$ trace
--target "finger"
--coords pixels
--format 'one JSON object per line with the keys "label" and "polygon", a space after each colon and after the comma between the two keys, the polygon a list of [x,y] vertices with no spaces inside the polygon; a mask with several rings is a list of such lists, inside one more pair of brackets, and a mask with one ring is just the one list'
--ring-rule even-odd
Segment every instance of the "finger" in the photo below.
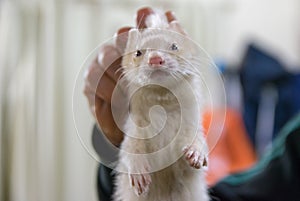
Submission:
{"label": "finger", "polygon": [[142,8],[137,11],[136,20],[136,26],[138,29],[142,29],[147,28],[146,24],[146,20],[147,16],[153,13],[154,13],[153,9],[149,7],[145,7],[143,8]]}
{"label": "finger", "polygon": [[[121,58],[117,50],[113,47],[107,46],[101,53],[98,58],[99,66],[99,71],[101,72],[105,70],[105,72],[101,74],[102,73],[94,73],[97,75],[91,75],[97,77],[92,79],[94,84],[96,78],[97,83],[96,94],[98,96],[110,104],[111,100],[112,93],[114,89],[120,73],[120,71],[118,75],[118,70],[120,67]],[[94,70],[97,71],[97,69]]]}
{"label": "finger", "polygon": [[123,138],[123,134],[118,128],[114,121],[112,113],[110,104],[104,101],[100,98],[99,97],[95,97],[95,105],[96,117],[101,129],[110,142],[111,142],[115,145],[119,145],[121,142]]}
{"label": "finger", "polygon": [[[87,88],[95,93],[96,93],[96,89],[98,85],[99,79],[101,77],[102,77],[105,71],[111,64],[112,63],[120,57],[115,47],[113,46],[108,45],[102,47],[99,52],[100,52],[97,58],[93,60],[93,61],[90,66],[86,70],[85,75],[84,73],[85,84]],[[117,81],[117,76],[114,76],[114,73],[109,73],[109,74],[113,80],[116,79]]]}
{"label": "finger", "polygon": [[97,97],[95,97],[95,105],[96,117],[102,131],[107,135],[111,135],[113,129],[111,129],[113,122],[112,115],[111,111],[110,106],[107,102],[103,101],[101,98]]}
{"label": "finger", "polygon": [[104,46],[100,51],[100,52],[98,56],[98,60],[99,66],[102,70],[103,71],[105,71],[110,78],[115,82],[117,81],[119,77],[121,72],[118,69],[120,68],[121,60],[121,56],[119,52],[116,47],[112,45],[107,45],[109,46]]}
{"label": "finger", "polygon": [[165,16],[166,16],[169,23],[171,23],[171,22],[176,20],[176,18],[174,14],[175,13],[171,11],[167,11],[166,13],[165,11]]}
{"label": "finger", "polygon": [[96,119],[95,103],[95,93],[89,90],[89,88],[85,87],[84,89],[84,93],[88,100],[90,111],[91,109],[91,112]]}
{"label": "finger", "polygon": [[86,71],[84,75],[85,85],[86,90],[93,92],[94,94],[96,93],[96,89],[98,84],[99,77],[101,77],[104,72],[104,70],[100,67],[102,66],[98,64],[97,59],[95,59],[90,66]]}
{"label": "finger", "polygon": [[169,27],[170,25],[171,30],[178,32],[184,35],[188,35],[187,34],[183,28],[182,28],[180,24],[177,20],[175,16],[174,12],[170,11],[166,11],[168,12],[165,12],[165,15],[169,23]]}
{"label": "finger", "polygon": [[117,82],[120,77],[122,73],[121,68],[120,70],[121,66],[122,59],[121,55],[119,58],[110,65],[106,72],[109,77],[116,83],[117,83]]}
{"label": "finger", "polygon": [[[118,79],[120,72],[118,75],[116,72],[118,67],[120,66],[114,63],[120,63],[120,59],[111,64],[115,58],[119,58],[119,54],[117,52],[114,47],[106,46],[101,50],[98,58],[99,62],[95,59],[87,70],[85,74],[85,85],[84,92],[88,99],[90,106],[93,107],[94,96],[96,95],[100,97],[104,100],[110,102],[113,89],[114,89],[116,80]],[[110,66],[107,70],[105,66]]]}
{"label": "finger", "polygon": [[102,77],[99,79],[98,84],[96,91],[96,95],[102,99],[106,102],[110,104],[111,102],[112,93],[115,87],[115,82],[106,74],[108,73],[104,73]]}
{"label": "finger", "polygon": [[115,42],[116,47],[120,54],[123,54],[124,50],[125,50],[128,38],[128,33],[131,28],[132,30],[132,27],[123,27],[118,30]]}
{"label": "finger", "polygon": [[92,105],[93,97],[90,101],[91,96],[98,96],[105,101],[109,103],[111,102],[111,96],[116,84],[114,80],[109,76],[107,72],[103,73],[102,74],[102,69],[99,67],[95,68],[91,67],[88,72],[85,80],[86,80],[84,91],[85,94],[90,96],[86,96],[89,100],[90,105]]}

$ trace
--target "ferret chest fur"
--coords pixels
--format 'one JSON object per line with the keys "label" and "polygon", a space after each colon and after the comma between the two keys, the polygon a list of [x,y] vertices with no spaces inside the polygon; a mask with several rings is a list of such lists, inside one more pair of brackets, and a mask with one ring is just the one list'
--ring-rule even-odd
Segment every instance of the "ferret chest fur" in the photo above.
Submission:
{"label": "ferret chest fur", "polygon": [[118,173],[116,179],[116,191],[114,195],[116,201],[209,201],[206,186],[203,169],[206,163],[208,151],[201,127],[201,105],[199,97],[201,97],[201,86],[199,82],[198,70],[194,67],[198,65],[194,59],[190,41],[175,32],[165,32],[169,25],[164,15],[150,15],[147,21],[147,26],[161,29],[133,30],[129,32],[128,42],[122,62],[124,76],[128,83],[130,109],[128,121],[125,126],[125,136],[121,146],[121,151],[119,156]]}
{"label": "ferret chest fur", "polygon": [[[130,115],[135,123],[136,128],[128,128],[128,132],[134,132],[140,140],[139,140],[145,147],[142,153],[152,153],[160,150],[167,146],[178,133],[179,127],[181,123],[181,110],[180,105],[176,97],[170,90],[160,86],[151,85],[144,87],[140,88],[131,98],[130,103]],[[151,124],[152,127],[148,129],[144,129]],[[172,152],[170,147],[170,154]]]}
{"label": "ferret chest fur", "polygon": [[[138,126],[145,126],[150,123],[150,117],[149,112],[152,112],[152,115],[161,116],[165,116],[164,112],[167,114],[180,115],[180,106],[178,100],[170,90],[160,86],[151,85],[147,86],[141,88],[132,95],[130,102],[130,113],[135,120]],[[159,110],[151,110],[156,106],[161,107],[165,111]],[[153,119],[159,121],[159,118],[153,118]]]}

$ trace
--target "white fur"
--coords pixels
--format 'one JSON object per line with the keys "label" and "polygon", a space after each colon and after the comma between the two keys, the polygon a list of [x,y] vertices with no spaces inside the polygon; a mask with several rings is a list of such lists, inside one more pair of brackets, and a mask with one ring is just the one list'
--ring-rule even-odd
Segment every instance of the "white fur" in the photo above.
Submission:
{"label": "white fur", "polygon": [[168,22],[166,17],[162,11],[158,10],[156,10],[153,14],[147,17],[146,21],[146,25],[147,27],[156,28],[164,29],[168,27]]}
{"label": "white fur", "polygon": [[[201,88],[201,81],[199,73],[199,63],[195,57],[190,41],[175,33],[168,33],[161,30],[153,30],[149,29],[142,32],[133,29],[129,34],[128,42],[123,60],[124,76],[131,83],[128,87],[128,92],[132,93],[130,105],[131,119],[126,124],[126,135],[122,143],[119,162],[117,169],[126,173],[117,173],[116,180],[116,191],[114,195],[115,201],[209,201],[203,166],[207,159],[208,149],[203,134],[201,124],[201,101],[202,97]],[[165,61],[165,65],[158,73],[148,65],[149,57],[154,54],[160,55]],[[147,20],[148,26],[165,29],[166,25],[163,18],[153,15]],[[143,56],[135,59],[134,52],[138,49],[143,49]],[[172,52],[169,48],[175,41],[180,50]],[[146,85],[150,83],[161,83],[164,87],[153,85]],[[190,159],[186,159],[189,155],[193,155]],[[153,105],[159,105],[156,109]],[[199,165],[200,169],[194,169]]]}

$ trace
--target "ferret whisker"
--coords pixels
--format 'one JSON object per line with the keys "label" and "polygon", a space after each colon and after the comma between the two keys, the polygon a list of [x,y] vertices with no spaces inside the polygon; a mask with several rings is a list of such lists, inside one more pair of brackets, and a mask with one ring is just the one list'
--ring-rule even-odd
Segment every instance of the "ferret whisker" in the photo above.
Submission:
{"label": "ferret whisker", "polygon": [[176,76],[175,76],[173,72],[172,71],[171,75],[177,82],[178,80]]}
{"label": "ferret whisker", "polygon": [[124,71],[124,76],[128,77],[130,79],[130,83],[129,81],[126,86],[127,88],[133,83],[135,83],[138,78],[136,75],[136,74],[138,70],[139,69],[134,69],[136,68]]}
{"label": "ferret whisker", "polygon": [[133,70],[129,70],[128,69],[124,70],[121,74],[121,76],[120,76],[118,81],[124,76],[128,76],[131,72]]}
{"label": "ferret whisker", "polygon": [[[124,67],[120,67],[120,68],[116,70],[114,74],[116,75],[118,72],[119,74],[119,72],[124,70]],[[122,75],[122,72],[121,73]]]}
{"label": "ferret whisker", "polygon": [[126,66],[125,66],[121,68],[125,68],[124,69],[123,73],[126,74],[132,73],[133,72],[138,70],[134,68],[132,69],[130,69]]}
{"label": "ferret whisker", "polygon": [[119,71],[121,69],[123,70],[120,75],[117,81],[118,82],[122,79],[120,78],[124,78],[122,77],[126,75],[128,70],[126,70],[126,67],[122,67],[119,69],[117,70]]}
{"label": "ferret whisker", "polygon": [[173,74],[174,74],[178,82],[179,81],[183,79],[183,75],[182,77],[181,73],[175,71]]}
{"label": "ferret whisker", "polygon": [[196,74],[198,69],[197,68],[195,64],[192,64],[194,63],[189,61],[185,61],[181,63],[180,61],[180,65],[181,65],[183,66],[188,64],[189,68],[187,68],[183,69],[183,72],[186,73],[193,75]]}

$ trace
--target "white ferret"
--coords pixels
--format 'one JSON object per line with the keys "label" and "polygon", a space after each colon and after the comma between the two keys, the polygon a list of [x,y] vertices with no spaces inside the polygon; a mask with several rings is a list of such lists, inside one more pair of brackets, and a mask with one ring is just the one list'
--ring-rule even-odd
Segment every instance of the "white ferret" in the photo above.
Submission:
{"label": "white ferret", "polygon": [[128,40],[122,62],[124,78],[128,85],[130,112],[130,117],[125,124],[125,137],[121,145],[116,180],[116,191],[114,195],[114,200],[119,201],[209,201],[203,166],[207,166],[208,151],[201,124],[201,100],[203,99],[201,91],[202,86],[200,76],[201,63],[196,46],[191,40],[172,29],[164,15],[156,14],[149,15],[146,21],[147,29],[141,30],[134,29],[129,32]]}

